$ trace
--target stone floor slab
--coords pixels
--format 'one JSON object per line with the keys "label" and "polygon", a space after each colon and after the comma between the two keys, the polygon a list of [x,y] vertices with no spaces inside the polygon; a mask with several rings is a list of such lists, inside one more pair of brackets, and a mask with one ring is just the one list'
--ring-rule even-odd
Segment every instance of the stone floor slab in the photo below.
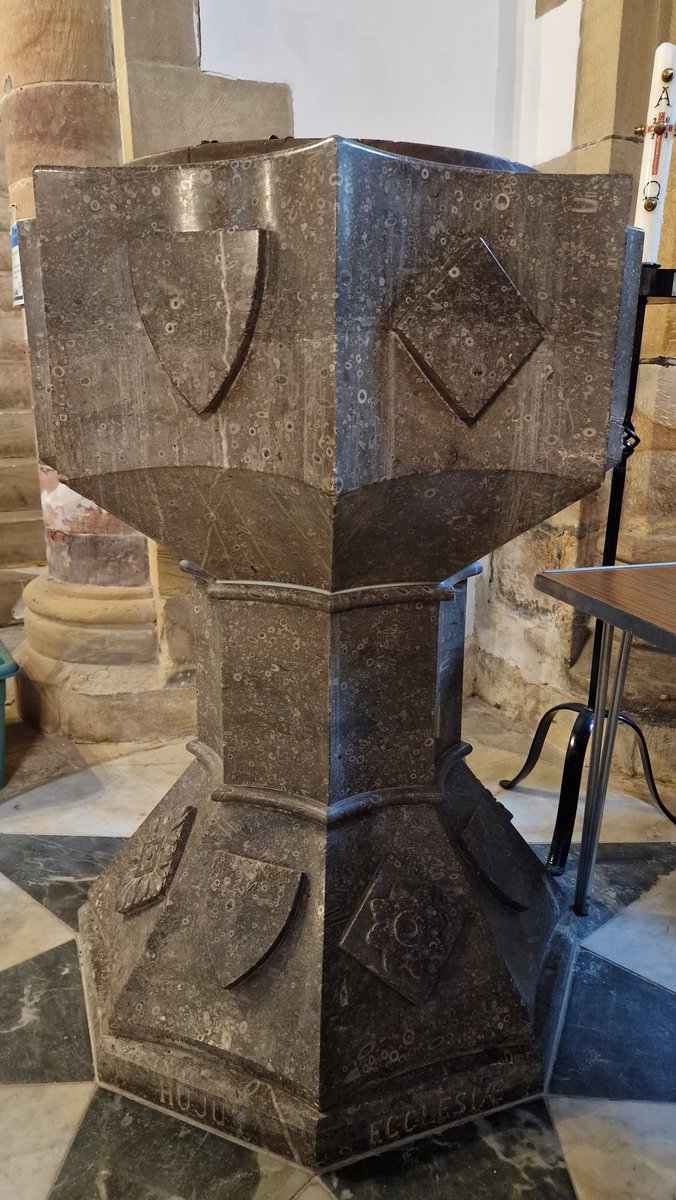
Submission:
{"label": "stone floor slab", "polygon": [[560,1144],[543,1102],[535,1102],[506,1110],[411,1144],[407,1147],[365,1159],[321,1178],[335,1200],[449,1200],[512,1200],[518,1197],[535,1197],[539,1200],[575,1200]]}
{"label": "stone floor slab", "polygon": [[8,878],[0,874],[0,971],[4,971],[34,956],[61,944],[73,936],[72,931]]}
{"label": "stone floor slab", "polygon": [[609,1099],[676,1103],[676,995],[582,949],[578,956],[563,1032],[551,1084],[551,1094]]}
{"label": "stone floor slab", "polygon": [[[614,923],[613,918],[651,890],[656,883],[676,871],[676,843],[624,843],[602,842],[599,847],[587,914],[584,918],[575,917],[575,934],[589,949],[595,949],[591,942],[592,932],[607,923]],[[557,881],[567,894],[570,906],[573,906],[579,850],[579,846],[573,846],[565,873]],[[549,846],[540,844],[533,847],[544,862]]]}
{"label": "stone floor slab", "polygon": [[21,833],[58,835],[128,837],[155,806],[192,759],[184,748],[180,755],[174,742],[166,747],[146,748],[110,762],[97,763],[64,777],[43,784],[0,805],[0,833]]}
{"label": "stone floor slab", "polygon": [[77,932],[78,925],[78,910],[84,902],[90,885],[124,843],[124,838],[77,837],[21,834],[0,835],[0,871],[25,892]]}
{"label": "stone floor slab", "polygon": [[615,917],[585,939],[583,945],[589,950],[657,984],[676,992],[676,870],[663,878]]}
{"label": "stone floor slab", "polygon": [[204,1131],[123,1096],[99,1089],[95,1093],[49,1196],[49,1200],[153,1200],[288,1200],[297,1195],[312,1175],[309,1171]]}
{"label": "stone floor slab", "polygon": [[550,1102],[551,1115],[563,1148],[571,1178],[579,1200],[673,1200],[676,1195],[676,1105],[641,1102],[624,1102],[564,1097],[555,1097]]}
{"label": "stone floor slab", "polygon": [[94,1076],[86,1016],[75,941],[71,940],[65,944],[0,973],[0,1083],[89,1082]]}
{"label": "stone floor slab", "polygon": [[45,1200],[95,1088],[93,1083],[46,1084],[0,1086],[0,1200]]}

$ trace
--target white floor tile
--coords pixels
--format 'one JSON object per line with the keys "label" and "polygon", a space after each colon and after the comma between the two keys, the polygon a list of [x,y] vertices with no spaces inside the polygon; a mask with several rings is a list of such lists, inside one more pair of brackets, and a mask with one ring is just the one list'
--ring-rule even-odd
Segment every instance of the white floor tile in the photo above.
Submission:
{"label": "white floor tile", "polygon": [[551,1115],[560,1140],[578,1200],[676,1200],[676,1105],[557,1097],[549,1100]]}
{"label": "white floor tile", "polygon": [[[658,984],[676,991],[676,871],[662,879],[616,916],[591,934],[582,944],[587,949]],[[676,1127],[673,1134],[676,1140]]]}
{"label": "white floor tile", "polygon": [[[264,1153],[259,1153],[258,1160],[259,1181],[250,1200],[280,1200],[281,1196],[299,1200],[306,1200],[306,1193],[302,1185],[309,1180],[310,1174],[308,1170]],[[332,1200],[326,1192],[320,1200]],[[308,1200],[315,1200],[311,1195]]]}
{"label": "white floor tile", "polygon": [[[308,1183],[294,1200],[334,1200],[335,1193],[330,1192],[317,1178]],[[349,1194],[346,1190],[346,1200]]]}
{"label": "white floor tile", "polygon": [[82,765],[94,765],[101,762],[132,761],[144,765],[151,765],[155,763],[166,765],[173,763],[184,765],[193,758],[186,749],[187,737],[145,745],[137,743],[74,743],[74,752],[82,761]]}
{"label": "white floor tile", "polygon": [[0,971],[4,970],[65,942],[74,937],[73,930],[4,876],[0,874]]}
{"label": "white floor tile", "polygon": [[146,748],[109,762],[97,763],[16,796],[0,806],[0,833],[20,833],[95,836],[129,836],[171,787],[193,757],[185,749],[172,742],[163,747]]}
{"label": "white floor tile", "polygon": [[87,1083],[0,1086],[0,1200],[46,1200],[94,1089],[94,1085]]}
{"label": "white floor tile", "polygon": [[[608,793],[601,831],[601,840],[605,842],[676,842],[676,826],[672,824],[648,801],[631,795],[624,789],[628,786],[620,781],[613,781]],[[556,771],[549,770],[548,776],[534,775],[524,784],[513,790],[496,789],[494,794],[513,813],[515,826],[526,840],[533,843],[547,843],[551,838],[555,823],[561,778],[561,768]],[[579,843],[582,829],[584,802],[583,791],[572,840]],[[470,760],[469,764],[482,779],[479,756],[475,764]]]}

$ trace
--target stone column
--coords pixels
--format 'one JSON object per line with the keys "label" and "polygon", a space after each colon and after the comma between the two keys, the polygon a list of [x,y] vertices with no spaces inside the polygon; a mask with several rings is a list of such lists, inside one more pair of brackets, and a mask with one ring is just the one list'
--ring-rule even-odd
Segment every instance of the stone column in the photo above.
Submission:
{"label": "stone column", "polygon": [[[531,728],[545,709],[562,700],[583,698],[587,690],[592,642],[588,622],[533,590],[534,573],[545,569],[594,565],[600,562],[608,494],[607,483],[600,491],[497,551],[478,591],[476,692],[509,711],[526,728]],[[540,165],[545,172],[627,172],[638,178],[643,140],[634,135],[634,127],[645,118],[654,49],[661,42],[676,39],[676,4],[671,0],[649,0],[637,6],[629,0],[585,0],[582,11],[572,149],[568,154]],[[642,441],[628,468],[619,562],[655,561],[676,558],[676,370],[676,315],[672,306],[649,307],[634,422]],[[632,656],[625,706],[639,716],[651,744],[658,773],[666,779],[673,775],[676,753],[669,735],[676,709],[676,666],[670,657],[639,643]],[[669,191],[661,248],[664,266],[676,262],[676,178]],[[627,732],[618,739],[616,761],[628,772],[639,768],[634,740]],[[559,719],[552,731],[562,745],[568,738],[569,723]]]}
{"label": "stone column", "polygon": [[[182,732],[190,726],[190,716],[165,687],[166,679],[158,661],[156,619],[144,537],[58,482],[55,472],[41,465],[40,476],[47,549],[48,571],[31,582],[24,591],[26,640],[17,654],[23,668],[18,687],[22,716],[31,723],[87,740],[127,740]],[[34,215],[32,171],[34,164],[117,164],[120,160],[119,122],[107,6],[104,0],[28,0],[20,5],[2,0],[0,14],[4,91],[0,111],[5,136],[9,199],[18,218]]]}
{"label": "stone column", "polygon": [[[104,0],[28,0],[20,5],[0,0],[0,54],[5,93],[0,111],[6,138],[10,198],[20,219],[35,214],[31,175],[34,164],[113,165],[124,159],[216,137],[284,136],[291,132],[290,93],[284,85],[247,83],[200,73],[198,15],[195,0],[176,0],[160,9],[137,0]],[[85,740],[145,740],[191,732],[195,717],[189,596],[173,562],[152,547],[149,560],[147,539],[64,486],[45,465],[40,468],[49,570],[24,590],[26,639],[19,653],[23,671],[19,681],[22,716],[32,723]]]}

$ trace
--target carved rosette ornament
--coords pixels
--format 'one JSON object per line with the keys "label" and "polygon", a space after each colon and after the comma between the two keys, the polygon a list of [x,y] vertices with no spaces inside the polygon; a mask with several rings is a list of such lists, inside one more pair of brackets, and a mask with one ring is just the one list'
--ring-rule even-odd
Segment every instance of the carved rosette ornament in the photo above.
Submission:
{"label": "carved rosette ornament", "polygon": [[194,808],[186,808],[182,813],[167,815],[153,815],[146,820],[131,843],[128,852],[129,865],[121,874],[117,910],[122,913],[131,913],[161,898],[166,891],[177,867],[195,815]]}
{"label": "carved rosette ornament", "polygon": [[431,992],[462,927],[462,914],[459,908],[445,899],[440,889],[425,881],[407,876],[401,862],[389,860],[380,866],[340,943],[341,947],[413,1003],[423,1002]]}
{"label": "carved rosette ornament", "polygon": [[507,162],[438,147],[328,140],[211,145],[115,169],[43,168],[35,173],[37,220],[23,224],[20,237],[41,454],[70,485],[184,558],[194,582],[199,725],[193,763],[93,886],[81,916],[83,968],[100,1080],[204,1124],[318,1167],[538,1093],[558,1012],[539,986],[567,942],[552,936],[564,906],[561,893],[499,806],[467,768],[460,728],[465,585],[472,561],[595,488],[619,455],[641,240],[626,229],[631,181],[604,176],[542,176]]}

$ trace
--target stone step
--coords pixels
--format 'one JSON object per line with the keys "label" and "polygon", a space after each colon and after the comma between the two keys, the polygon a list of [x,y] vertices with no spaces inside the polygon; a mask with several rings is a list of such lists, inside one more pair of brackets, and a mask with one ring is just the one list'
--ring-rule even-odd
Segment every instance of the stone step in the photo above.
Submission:
{"label": "stone step", "polygon": [[0,460],[6,458],[29,458],[35,461],[37,457],[35,437],[35,423],[32,411],[27,408],[0,410]]}
{"label": "stone step", "polygon": [[0,512],[0,567],[20,567],[45,564],[45,545],[44,530],[41,510],[20,510],[12,512]]}
{"label": "stone step", "polygon": [[[42,569],[41,567],[13,568],[0,569],[0,627],[5,627],[22,623],[24,609],[22,597],[24,588]],[[7,638],[3,638],[4,639],[7,645]]]}
{"label": "stone step", "polygon": [[21,408],[31,409],[31,388],[27,357],[21,361],[4,361],[0,354],[0,410]]}
{"label": "stone step", "polygon": [[26,342],[22,310],[11,308],[6,311],[0,311],[0,361],[23,361],[26,355]]}
{"label": "stone step", "polygon": [[30,457],[7,458],[0,458],[0,512],[31,509],[36,510],[40,508],[40,497],[37,464],[34,458]]}

